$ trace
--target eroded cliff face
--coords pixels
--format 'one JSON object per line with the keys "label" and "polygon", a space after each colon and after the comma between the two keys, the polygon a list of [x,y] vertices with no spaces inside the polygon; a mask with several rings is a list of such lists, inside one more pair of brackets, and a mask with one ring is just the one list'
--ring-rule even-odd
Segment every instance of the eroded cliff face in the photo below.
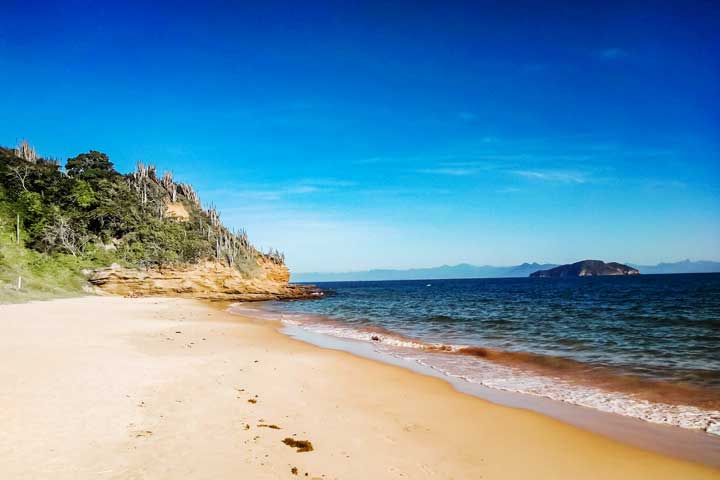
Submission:
{"label": "eroded cliff face", "polygon": [[239,271],[222,262],[207,260],[199,263],[142,269],[126,268],[115,264],[110,267],[90,272],[88,281],[102,292],[125,296],[181,296],[211,300],[253,301],[318,297],[322,294],[316,289],[310,287],[289,284],[290,273],[287,267],[262,258],[257,261],[261,271],[252,279],[243,278]]}
{"label": "eroded cliff face", "polygon": [[258,261],[258,265],[259,265],[265,278],[270,281],[288,284],[290,279],[290,272],[286,265],[282,264],[278,264],[262,256]]}

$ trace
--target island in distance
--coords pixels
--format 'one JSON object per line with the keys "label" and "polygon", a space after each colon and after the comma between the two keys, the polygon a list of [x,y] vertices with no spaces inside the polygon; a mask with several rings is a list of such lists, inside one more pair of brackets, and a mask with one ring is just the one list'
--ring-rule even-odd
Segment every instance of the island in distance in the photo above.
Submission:
{"label": "island in distance", "polygon": [[626,265],[615,262],[606,263],[599,260],[584,260],[575,263],[558,266],[547,270],[539,270],[531,274],[530,277],[537,278],[552,278],[567,277],[590,276],[636,275],[640,274],[639,270]]}
{"label": "island in distance", "polygon": [[[559,266],[558,264],[533,262],[507,266],[479,265],[474,265],[466,263],[433,267],[406,269],[378,269],[363,271],[335,272],[318,272],[292,273],[292,281],[304,283],[356,281],[414,280],[484,278],[516,278],[527,277],[532,273],[541,270],[548,270]],[[642,274],[713,273],[720,272],[720,262],[705,260],[694,261],[685,260],[677,262],[667,262],[654,265],[643,265],[632,263],[625,264],[636,269]]]}

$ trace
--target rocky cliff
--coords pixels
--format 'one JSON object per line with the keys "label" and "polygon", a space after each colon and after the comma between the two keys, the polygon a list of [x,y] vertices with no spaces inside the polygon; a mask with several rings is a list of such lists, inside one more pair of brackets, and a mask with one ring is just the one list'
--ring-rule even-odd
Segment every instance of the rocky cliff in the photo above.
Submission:
{"label": "rocky cliff", "polygon": [[286,266],[262,259],[258,261],[259,271],[251,278],[246,278],[236,269],[218,261],[208,260],[192,264],[173,265],[164,267],[153,267],[145,269],[127,268],[114,264],[108,268],[88,272],[88,281],[101,292],[126,296],[182,296],[210,300],[251,301],[309,298],[322,297],[320,290],[306,286],[288,284],[290,275]]}
{"label": "rocky cliff", "polygon": [[552,278],[569,277],[592,276],[636,275],[640,273],[637,269],[615,262],[606,263],[599,260],[585,260],[571,264],[563,265],[547,270],[540,270],[530,274],[530,277],[539,278]]}
{"label": "rocky cliff", "polygon": [[[0,147],[0,240],[7,242],[13,229],[13,256],[0,255],[0,283],[17,285],[15,290],[20,291],[22,276],[26,280],[25,289],[50,290],[49,284],[58,283],[58,291],[75,291],[87,286],[79,271],[83,267],[98,269],[85,272],[93,289],[124,295],[182,295],[213,299],[247,299],[303,298],[314,294],[310,288],[290,285],[284,254],[275,249],[261,251],[252,244],[246,231],[224,225],[216,207],[203,203],[191,184],[178,182],[169,171],[160,175],[155,166],[138,163],[134,171],[124,174],[116,170],[107,154],[93,150],[68,159],[63,170],[55,159],[39,157],[28,143],[23,141],[16,149]],[[35,272],[53,272],[58,281],[33,281]]]}

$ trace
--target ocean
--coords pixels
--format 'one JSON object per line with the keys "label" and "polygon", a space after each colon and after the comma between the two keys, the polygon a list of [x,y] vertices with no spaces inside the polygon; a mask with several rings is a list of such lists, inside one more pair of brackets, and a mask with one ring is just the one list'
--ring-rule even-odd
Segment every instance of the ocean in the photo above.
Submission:
{"label": "ocean", "polygon": [[268,314],[290,325],[320,334],[370,343],[376,351],[419,364],[454,378],[495,389],[534,395],[654,422],[720,434],[720,273],[548,279],[525,278],[317,283],[327,294],[320,300],[266,303],[263,308]]}

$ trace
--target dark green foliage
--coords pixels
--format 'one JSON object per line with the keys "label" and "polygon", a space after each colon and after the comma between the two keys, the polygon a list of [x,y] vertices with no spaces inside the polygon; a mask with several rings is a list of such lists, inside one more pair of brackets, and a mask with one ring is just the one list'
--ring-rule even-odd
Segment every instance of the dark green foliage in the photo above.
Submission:
{"label": "dark green foliage", "polygon": [[65,169],[69,177],[76,178],[93,179],[110,178],[120,175],[114,169],[112,164],[106,154],[92,150],[90,152],[81,154],[67,161]]}
{"label": "dark green foliage", "polygon": [[[0,236],[4,239],[0,246],[0,271],[12,263],[7,247],[19,214],[22,245],[48,258],[72,257],[70,264],[97,266],[118,262],[129,265],[143,266],[160,265],[179,262],[187,263],[213,258],[226,262],[251,277],[256,270],[259,257],[281,264],[285,262],[280,252],[260,253],[249,242],[244,232],[235,234],[222,225],[215,209],[202,210],[198,197],[189,185],[175,183],[170,174],[158,177],[154,168],[140,164],[134,173],[123,175],[115,171],[108,155],[92,150],[67,160],[64,173],[57,162],[38,157],[30,146],[25,142],[16,149],[0,148]],[[167,208],[170,204],[183,207],[189,218],[178,218],[168,215]]]}

